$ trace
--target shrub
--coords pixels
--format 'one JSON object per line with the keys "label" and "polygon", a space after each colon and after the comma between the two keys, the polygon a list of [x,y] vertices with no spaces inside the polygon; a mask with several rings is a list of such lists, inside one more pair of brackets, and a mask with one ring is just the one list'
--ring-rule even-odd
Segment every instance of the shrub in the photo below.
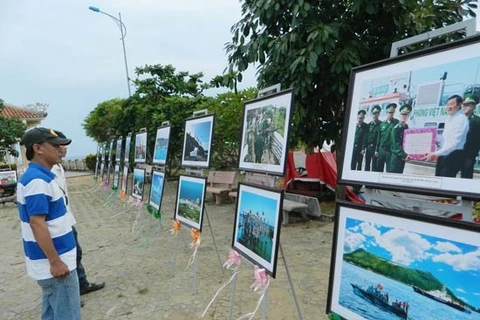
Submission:
{"label": "shrub", "polygon": [[88,154],[85,159],[85,162],[88,169],[92,171],[95,169],[96,157],[96,155],[92,154]]}

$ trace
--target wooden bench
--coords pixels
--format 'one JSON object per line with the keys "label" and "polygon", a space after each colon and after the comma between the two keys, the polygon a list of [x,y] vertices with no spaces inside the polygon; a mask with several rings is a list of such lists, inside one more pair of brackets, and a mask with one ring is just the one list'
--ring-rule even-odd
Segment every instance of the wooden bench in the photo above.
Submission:
{"label": "wooden bench", "polygon": [[[254,173],[255,174],[246,174],[244,181],[248,183],[250,183],[263,186],[271,187],[273,188],[275,184],[275,178],[272,176],[267,176],[262,174],[258,174]],[[235,204],[238,194],[238,191],[235,190],[228,193],[228,195],[232,200]]]}
{"label": "wooden bench", "polygon": [[222,197],[228,194],[232,191],[234,181],[236,173],[235,171],[209,171],[207,182],[208,183],[207,188],[207,193],[212,193],[213,197],[214,195],[216,206],[221,204]]}

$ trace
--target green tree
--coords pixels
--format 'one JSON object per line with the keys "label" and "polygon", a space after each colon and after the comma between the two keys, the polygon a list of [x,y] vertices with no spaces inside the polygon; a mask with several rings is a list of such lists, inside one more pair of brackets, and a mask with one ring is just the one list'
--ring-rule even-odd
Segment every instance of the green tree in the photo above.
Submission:
{"label": "green tree", "polygon": [[84,120],[82,125],[86,132],[86,135],[92,138],[98,142],[108,142],[115,136],[119,135],[122,128],[123,110],[126,100],[122,99],[112,99],[99,103],[97,106]]}
{"label": "green tree", "polygon": [[[311,148],[327,139],[334,139],[338,145],[343,122],[351,67],[357,66],[389,57],[391,43],[421,33],[460,21],[465,17],[476,16],[471,8],[476,8],[475,0],[355,0],[351,1],[339,0],[245,0],[242,5],[242,19],[232,27],[233,41],[226,45],[231,72],[237,70],[240,74],[252,64],[258,64],[259,83],[264,86],[281,82],[283,88],[294,87],[296,106],[290,139],[293,146],[303,142]],[[450,39],[457,38],[462,35],[453,35]]]}
{"label": "green tree", "polygon": [[[4,109],[4,103],[2,99],[0,99],[0,150],[7,150],[8,153],[13,156],[18,157],[19,154],[17,150],[14,149],[14,145],[17,143],[19,138],[25,133],[26,129],[26,125],[18,118],[7,118],[2,115],[2,109]],[[4,161],[4,159],[0,159],[0,161]]]}

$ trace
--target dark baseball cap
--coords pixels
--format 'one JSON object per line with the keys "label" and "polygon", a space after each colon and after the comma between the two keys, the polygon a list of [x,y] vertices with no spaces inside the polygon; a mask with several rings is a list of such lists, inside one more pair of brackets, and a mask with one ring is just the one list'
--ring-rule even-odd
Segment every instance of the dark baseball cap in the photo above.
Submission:
{"label": "dark baseball cap", "polygon": [[62,134],[63,137],[59,136],[58,132],[52,129],[48,129],[43,127],[37,127],[27,131],[23,136],[20,143],[21,145],[25,145],[27,147],[31,146],[35,144],[40,144],[44,142],[49,142],[53,144],[62,145],[67,145],[71,143],[71,139],[68,139]]}

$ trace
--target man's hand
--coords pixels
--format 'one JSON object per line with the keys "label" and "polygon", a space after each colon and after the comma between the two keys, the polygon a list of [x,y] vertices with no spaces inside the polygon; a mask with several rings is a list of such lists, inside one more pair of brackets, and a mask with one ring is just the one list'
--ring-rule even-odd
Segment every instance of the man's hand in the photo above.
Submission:
{"label": "man's hand", "polygon": [[54,278],[62,278],[66,277],[70,275],[70,272],[68,267],[62,260],[58,259],[50,263],[50,271]]}
{"label": "man's hand", "polygon": [[426,156],[422,158],[422,160],[427,161],[431,161],[437,156],[432,152],[428,153],[425,155]]}

